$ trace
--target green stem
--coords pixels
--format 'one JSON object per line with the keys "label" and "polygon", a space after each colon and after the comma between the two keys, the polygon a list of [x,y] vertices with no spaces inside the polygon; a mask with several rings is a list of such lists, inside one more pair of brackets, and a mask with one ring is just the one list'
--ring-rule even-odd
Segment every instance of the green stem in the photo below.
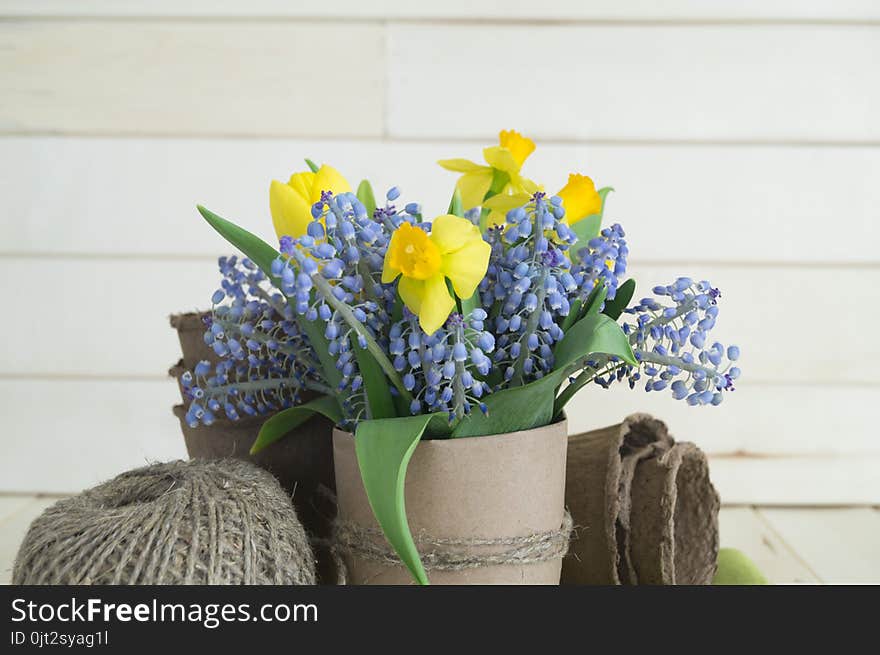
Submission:
{"label": "green stem", "polygon": [[363,337],[367,345],[367,349],[373,356],[387,377],[395,387],[406,402],[411,404],[412,396],[404,387],[400,376],[366,327],[356,319],[350,307],[335,297],[333,294],[331,285],[318,272],[312,276],[312,281],[319,293],[321,293],[325,300],[359,336]]}
{"label": "green stem", "polygon": [[515,369],[514,377],[518,379],[520,385],[525,384],[524,374],[523,370],[525,361],[529,355],[527,344],[528,335],[534,333],[537,329],[540,316],[544,301],[546,291],[545,284],[547,274],[545,269],[536,282],[537,308],[529,316],[520,344],[520,353],[515,364]]}
{"label": "green stem", "polygon": [[[602,366],[607,363],[608,358],[601,358],[599,366],[584,370],[560,393],[556,400],[553,412],[558,413],[577,392],[596,377],[600,372]],[[609,370],[613,370],[625,364],[620,364]]]}

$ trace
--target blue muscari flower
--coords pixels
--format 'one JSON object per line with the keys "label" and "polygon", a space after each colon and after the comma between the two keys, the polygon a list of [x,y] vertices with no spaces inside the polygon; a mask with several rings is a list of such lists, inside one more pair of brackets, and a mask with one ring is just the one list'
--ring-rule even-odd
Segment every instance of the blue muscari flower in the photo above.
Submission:
{"label": "blue muscari flower", "polygon": [[633,307],[624,311],[635,318],[635,323],[626,323],[624,328],[641,366],[634,368],[612,363],[615,375],[599,374],[600,384],[607,384],[624,374],[629,378],[631,388],[645,374],[645,391],[659,391],[670,387],[673,398],[686,401],[690,405],[719,405],[723,400],[723,392],[734,390],[733,381],[740,375],[739,369],[730,364],[741,356],[738,346],[725,347],[716,341],[709,344],[708,333],[714,326],[718,314],[717,299],[721,294],[706,281],[695,282],[682,276],[669,285],[654,287],[653,292],[659,298],[669,299],[673,305],[663,305],[654,298],[645,298]]}

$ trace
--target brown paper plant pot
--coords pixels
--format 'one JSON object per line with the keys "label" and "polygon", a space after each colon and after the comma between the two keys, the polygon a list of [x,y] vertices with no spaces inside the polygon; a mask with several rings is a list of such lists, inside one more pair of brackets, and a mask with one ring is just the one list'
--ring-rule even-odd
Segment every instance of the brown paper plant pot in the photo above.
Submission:
{"label": "brown paper plant pot", "polygon": [[659,585],[709,585],[716,572],[719,543],[718,515],[720,507],[720,499],[709,479],[708,463],[705,456],[693,443],[676,443],[669,451],[641,463],[632,487],[631,528],[632,532],[631,549],[639,583]]}
{"label": "brown paper plant pot", "polygon": [[664,423],[646,414],[633,414],[618,425],[570,437],[566,484],[566,502],[574,520],[575,530],[570,550],[563,563],[562,584],[708,584],[713,576],[717,557],[719,498],[709,478],[705,455],[694,444],[674,442]]}
{"label": "brown paper plant pot", "polygon": [[[418,444],[409,463],[405,485],[405,503],[409,526],[432,584],[558,584],[570,530],[564,504],[567,433],[565,420],[548,426],[514,433],[459,439],[425,440]],[[334,429],[333,442],[338,504],[337,547],[346,565],[349,584],[413,584],[412,578],[389,548],[374,517],[362,483],[352,434]],[[529,555],[517,559],[510,547],[521,548],[525,537],[532,537]],[[357,539],[339,539],[342,526],[346,535],[357,534]]]}
{"label": "brown paper plant pot", "polygon": [[192,370],[199,361],[206,360],[216,364],[220,359],[210,346],[206,345],[204,341],[204,334],[207,328],[204,320],[211,315],[211,311],[205,312],[191,312],[171,315],[169,319],[171,325],[177,332],[183,356],[183,368]]}
{"label": "brown paper plant pot", "polygon": [[620,424],[569,437],[566,482],[566,504],[572,515],[575,527],[571,547],[563,563],[562,584],[616,585],[636,583],[634,568],[629,554],[631,487],[638,463],[658,450],[668,449],[673,444],[664,423],[644,414],[633,414]]}

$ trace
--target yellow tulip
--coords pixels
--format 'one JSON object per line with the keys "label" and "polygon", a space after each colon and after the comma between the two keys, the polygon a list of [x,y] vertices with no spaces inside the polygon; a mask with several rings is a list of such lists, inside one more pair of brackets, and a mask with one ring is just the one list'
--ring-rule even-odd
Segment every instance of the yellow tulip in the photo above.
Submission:
{"label": "yellow tulip", "polygon": [[320,199],[322,191],[329,191],[335,194],[351,192],[351,188],[343,176],[331,166],[324,164],[315,172],[309,171],[294,173],[287,184],[273,180],[270,186],[270,209],[275,229],[279,239],[283,236],[298,237],[306,234],[307,226],[313,219],[311,212],[312,205]]}
{"label": "yellow tulip", "polygon": [[602,200],[597,191],[593,181],[590,177],[575,173],[570,173],[567,184],[556,194],[563,199],[565,213],[564,220],[567,224],[571,225],[587,217],[600,212],[602,208]]}
{"label": "yellow tulip", "polygon": [[457,296],[466,299],[472,296],[486,272],[491,248],[483,239],[479,229],[466,219],[451,215],[443,215],[433,221],[430,234],[405,222],[393,233],[384,261],[382,283],[391,283],[400,276],[398,291],[406,306],[419,317],[420,326],[429,336],[441,327],[455,307],[455,301],[446,285],[448,277]]}
{"label": "yellow tulip", "polygon": [[437,161],[439,165],[448,170],[462,173],[455,187],[461,192],[463,208],[468,209],[484,205],[483,201],[492,184],[496,170],[508,174],[509,180],[499,192],[505,194],[525,193],[530,195],[539,189],[538,185],[520,174],[522,165],[535,148],[534,142],[515,131],[500,131],[498,146],[488,147],[483,150],[484,158],[488,166],[481,165],[466,159],[450,159]]}

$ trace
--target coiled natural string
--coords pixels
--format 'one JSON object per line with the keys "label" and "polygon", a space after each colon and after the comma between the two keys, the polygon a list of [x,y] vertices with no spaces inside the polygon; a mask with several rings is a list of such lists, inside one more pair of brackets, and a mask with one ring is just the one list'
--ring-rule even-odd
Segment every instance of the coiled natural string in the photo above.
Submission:
{"label": "coiled natural string", "polygon": [[288,497],[270,474],[242,460],[178,461],[132,470],[77,496],[59,501],[33,522],[17,555],[13,575],[14,584],[279,584],[298,585],[315,583],[315,562],[306,534]]}
{"label": "coiled natural string", "polygon": [[[560,529],[521,536],[492,538],[437,538],[422,532],[413,537],[419,548],[422,562],[426,570],[456,571],[487,566],[537,563],[562,558],[568,551],[570,537],[573,527],[571,515],[566,511]],[[380,530],[337,519],[334,525],[334,549],[337,553],[353,555],[357,557],[390,565],[402,565],[401,560],[387,544]],[[492,549],[485,553],[473,552],[475,548]]]}

